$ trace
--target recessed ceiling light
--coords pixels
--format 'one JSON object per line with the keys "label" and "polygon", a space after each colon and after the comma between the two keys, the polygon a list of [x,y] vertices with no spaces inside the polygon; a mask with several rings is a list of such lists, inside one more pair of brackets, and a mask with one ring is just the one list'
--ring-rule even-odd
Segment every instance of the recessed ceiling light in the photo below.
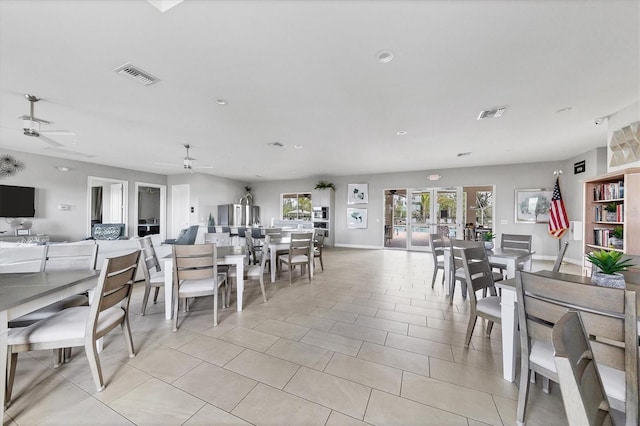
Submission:
{"label": "recessed ceiling light", "polygon": [[461,152],[463,153],[459,153],[458,152],[457,157],[463,157],[471,155],[471,152]]}
{"label": "recessed ceiling light", "polygon": [[301,145],[294,145],[294,148],[297,149],[301,149],[304,147]]}
{"label": "recessed ceiling light", "polygon": [[281,148],[285,147],[285,145],[279,142],[271,142],[266,144],[268,145],[275,148]]}
{"label": "recessed ceiling light", "polygon": [[227,105],[227,101],[224,99],[217,99],[215,102],[219,105],[223,106]]}
{"label": "recessed ceiling light", "polygon": [[399,136],[402,136],[407,135],[408,132],[405,130],[400,130],[395,133]]}
{"label": "recessed ceiling light", "polygon": [[388,63],[392,61],[394,57],[394,55],[392,51],[388,50],[382,50],[378,52],[377,51],[376,57],[379,63]]}
{"label": "recessed ceiling light", "polygon": [[63,172],[67,172],[71,170],[69,167],[63,166],[56,166],[55,168],[60,171]]}
{"label": "recessed ceiling light", "polygon": [[557,113],[567,112],[571,110],[573,108],[569,106],[566,107],[562,108],[555,111]]}
{"label": "recessed ceiling light", "polygon": [[506,110],[508,106],[503,106],[499,107],[496,107],[486,110],[480,112],[477,118],[477,120],[481,120],[491,118],[498,118],[502,116]]}
{"label": "recessed ceiling light", "polygon": [[258,174],[256,175],[255,176],[255,177],[260,178],[264,176]]}

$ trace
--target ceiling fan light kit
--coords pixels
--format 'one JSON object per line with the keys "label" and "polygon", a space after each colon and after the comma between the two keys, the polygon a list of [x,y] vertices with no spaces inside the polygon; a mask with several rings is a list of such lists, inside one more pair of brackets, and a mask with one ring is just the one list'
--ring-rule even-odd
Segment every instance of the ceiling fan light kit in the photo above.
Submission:
{"label": "ceiling fan light kit", "polygon": [[18,117],[18,119],[22,120],[22,131],[24,135],[38,138],[47,143],[55,147],[59,147],[63,146],[62,144],[49,138],[44,135],[46,133],[61,135],[75,135],[75,133],[65,130],[41,130],[41,124],[49,125],[54,123],[43,119],[35,117],[34,108],[35,103],[41,100],[41,99],[34,95],[26,94],[24,96],[30,104],[30,110],[29,115],[23,115]]}

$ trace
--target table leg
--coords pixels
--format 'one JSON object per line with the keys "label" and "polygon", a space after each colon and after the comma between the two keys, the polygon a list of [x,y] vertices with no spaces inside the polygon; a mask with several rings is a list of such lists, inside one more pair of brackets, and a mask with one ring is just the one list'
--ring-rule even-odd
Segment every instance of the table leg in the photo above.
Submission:
{"label": "table leg", "polygon": [[[275,247],[270,248],[270,257],[271,277],[271,281],[272,283],[276,281],[276,272],[277,266],[276,261],[277,263],[276,255],[276,251],[277,251]],[[263,247],[264,250],[268,247]]]}
{"label": "table leg", "polygon": [[507,279],[514,278],[515,278],[516,264],[516,263],[515,259],[506,259],[507,273]]}
{"label": "table leg", "polygon": [[173,263],[172,259],[166,259],[164,263],[164,279],[165,313],[165,320],[171,320],[172,316],[172,294],[173,286],[172,288],[173,272]]}
{"label": "table leg", "polygon": [[515,378],[516,347],[517,341],[517,322],[515,296],[515,290],[503,288],[501,299],[501,316],[502,338],[503,366],[503,378],[510,382],[514,382]]}
{"label": "table leg", "polygon": [[7,371],[8,341],[8,317],[6,311],[2,311],[0,314],[0,402],[2,405],[2,409],[0,412],[0,425],[4,425],[4,418],[5,406],[4,402],[5,398],[5,386],[7,379]]}
{"label": "table leg", "polygon": [[448,250],[444,250],[444,282],[445,294],[448,296],[450,293],[450,251]]}
{"label": "table leg", "polygon": [[237,299],[237,310],[238,312],[242,311],[243,303],[244,279],[244,258],[240,258],[236,263]]}

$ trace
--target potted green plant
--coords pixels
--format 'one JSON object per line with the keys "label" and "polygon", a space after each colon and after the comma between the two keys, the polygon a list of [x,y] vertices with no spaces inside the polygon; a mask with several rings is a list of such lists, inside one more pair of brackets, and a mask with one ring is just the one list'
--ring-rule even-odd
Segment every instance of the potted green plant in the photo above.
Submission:
{"label": "potted green plant", "polygon": [[495,234],[491,231],[489,231],[482,234],[482,240],[483,238],[485,248],[489,250],[493,249],[494,247],[493,239],[495,238]]}
{"label": "potted green plant", "polygon": [[592,282],[596,285],[619,288],[625,288],[625,283],[624,277],[620,272],[625,270],[629,267],[634,266],[629,259],[625,258],[622,252],[611,250],[601,250],[595,252],[589,253],[587,257],[594,267],[592,274]]}
{"label": "potted green plant", "polygon": [[607,212],[606,215],[606,221],[610,222],[614,222],[617,221],[617,204],[615,203],[609,203],[604,206],[605,211]]}
{"label": "potted green plant", "polygon": [[623,239],[623,227],[621,226],[616,226],[611,232],[609,239],[609,247],[618,249],[622,249],[624,240]]}
{"label": "potted green plant", "polygon": [[314,189],[327,189],[329,188],[335,190],[335,185],[332,183],[324,181],[319,181],[316,185]]}

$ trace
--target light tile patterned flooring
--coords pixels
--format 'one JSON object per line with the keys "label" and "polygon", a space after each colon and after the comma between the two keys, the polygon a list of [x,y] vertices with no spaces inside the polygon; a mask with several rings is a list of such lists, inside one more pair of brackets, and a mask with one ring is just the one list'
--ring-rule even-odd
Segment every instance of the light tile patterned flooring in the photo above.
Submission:
{"label": "light tile patterned flooring", "polygon": [[[500,326],[495,326],[490,340],[483,333],[486,323],[478,321],[469,350],[462,346],[468,318],[468,303],[459,296],[451,306],[445,297],[439,273],[435,288],[431,289],[432,261],[429,253],[382,250],[325,250],[325,272],[318,272],[311,283],[297,276],[291,287],[285,272],[276,284],[267,284],[269,302],[263,304],[258,282],[247,282],[246,309],[238,314],[234,307],[222,310],[219,327],[212,327],[211,297],[198,299],[189,313],[181,315],[179,332],[175,333],[163,318],[163,304],[149,305],[146,317],[139,316],[143,285],[137,283],[131,306],[131,324],[137,356],[129,360],[120,331],[107,337],[101,361],[107,388],[96,394],[84,352],[76,348],[71,362],[53,370],[51,351],[20,354],[13,401],[7,412],[5,424],[173,424],[374,425],[515,424],[518,387],[501,379]],[[532,388],[527,419],[529,425],[567,424],[557,384],[549,395],[542,393],[539,380]],[[534,262],[534,269],[550,269],[552,262]],[[566,265],[562,271],[578,273],[577,267]]]}

